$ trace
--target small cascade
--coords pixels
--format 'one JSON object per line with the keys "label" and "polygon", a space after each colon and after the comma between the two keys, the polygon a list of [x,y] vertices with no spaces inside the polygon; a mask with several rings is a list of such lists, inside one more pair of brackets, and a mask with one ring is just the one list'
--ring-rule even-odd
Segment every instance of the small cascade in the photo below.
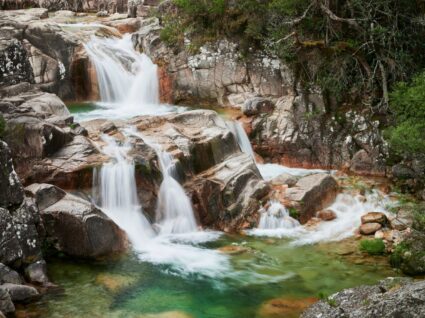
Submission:
{"label": "small cascade", "polygon": [[191,202],[190,201],[183,188],[176,180],[177,175],[176,168],[173,158],[169,153],[159,150],[158,147],[154,145],[160,163],[161,171],[163,175],[163,180],[160,188],[157,207],[156,222],[160,230],[160,234],[173,234],[193,232],[197,231],[197,226]]}
{"label": "small cascade", "polygon": [[112,220],[126,232],[135,249],[140,249],[147,239],[154,236],[154,232],[150,224],[144,215],[137,196],[135,176],[135,163],[127,158],[127,154],[130,149],[129,144],[119,145],[115,139],[107,135],[103,135],[102,139],[107,145],[101,150],[113,160],[103,165],[100,171],[94,178],[94,189],[97,189],[93,196],[95,201]]}
{"label": "small cascade", "polygon": [[273,229],[291,229],[300,226],[300,223],[295,219],[290,216],[288,211],[280,202],[276,201],[270,201],[269,203],[270,205],[267,210],[262,209],[261,214],[260,221],[257,229],[264,229],[262,230]]}
{"label": "small cascade", "polygon": [[130,33],[120,39],[114,38],[104,38],[94,37],[84,46],[95,67],[98,80],[99,88],[102,102],[111,103],[118,103],[122,106],[126,107],[137,107],[143,105],[154,105],[159,104],[159,95],[157,67],[145,54],[138,53],[133,47]]}
{"label": "small cascade", "polygon": [[226,121],[226,124],[229,130],[232,132],[236,139],[242,151],[243,152],[251,156],[254,160],[255,162],[255,155],[252,146],[248,137],[242,125],[239,121]]}

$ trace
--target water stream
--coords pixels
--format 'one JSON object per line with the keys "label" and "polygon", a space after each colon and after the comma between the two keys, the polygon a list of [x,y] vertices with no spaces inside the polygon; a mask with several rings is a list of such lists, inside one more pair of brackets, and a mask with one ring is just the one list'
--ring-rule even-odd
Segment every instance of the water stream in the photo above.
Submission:
{"label": "water stream", "polygon": [[[359,222],[361,213],[369,211],[385,211],[385,201],[377,191],[367,194],[366,200],[342,193],[330,208],[337,214],[335,221],[321,223],[317,228],[308,230],[292,219],[284,206],[277,202],[271,202],[267,210],[263,211],[258,228],[248,232],[249,235],[232,235],[200,229],[195,219],[191,202],[179,182],[175,159],[153,140],[144,136],[133,128],[128,127],[121,132],[126,140],[119,141],[108,135],[102,136],[101,150],[111,159],[94,176],[93,199],[118,226],[126,231],[133,248],[128,256],[117,260],[84,261],[56,258],[48,260],[50,277],[66,291],[61,295],[50,295],[37,302],[35,311],[39,317],[67,317],[202,318],[268,317],[262,311],[264,304],[273,298],[292,299],[303,299],[321,294],[328,295],[341,289],[365,283],[372,283],[393,273],[386,262],[378,263],[376,258],[371,262],[357,251],[357,246],[348,246],[363,263],[357,264],[340,256],[329,241],[340,240],[352,235]],[[123,118],[143,114],[160,114],[182,110],[176,107],[159,104],[157,68],[146,56],[134,51],[129,35],[119,39],[93,38],[85,47],[96,69],[101,99],[88,111],[83,111],[76,115],[77,120],[96,118]],[[146,218],[138,197],[135,176],[135,165],[130,155],[130,137],[140,138],[156,151],[163,180],[159,190],[156,217],[152,223]],[[298,176],[324,171],[320,170],[293,169],[278,165],[257,165],[263,177],[268,180],[284,172]],[[227,125],[238,140],[242,150],[254,158],[254,153],[248,138],[240,123],[232,122]],[[297,317],[299,312],[288,313],[287,318]]]}

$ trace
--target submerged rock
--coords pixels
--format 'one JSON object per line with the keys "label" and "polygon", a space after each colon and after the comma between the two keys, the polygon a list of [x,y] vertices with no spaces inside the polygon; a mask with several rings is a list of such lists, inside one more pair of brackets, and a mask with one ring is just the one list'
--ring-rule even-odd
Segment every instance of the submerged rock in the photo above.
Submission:
{"label": "submerged rock", "polygon": [[131,286],[136,280],[136,278],[128,276],[117,274],[110,274],[104,273],[106,274],[99,274],[96,278],[96,283],[97,283],[103,286],[110,291],[115,292],[119,292],[127,287]]}
{"label": "submerged rock", "polygon": [[277,298],[268,301],[262,305],[259,311],[258,316],[260,318],[268,318],[291,317],[298,317],[301,312],[306,308],[317,301],[319,299],[313,298],[298,299],[288,298]]}
{"label": "submerged rock", "polygon": [[425,312],[425,281],[416,281],[406,278],[387,278],[376,285],[370,286],[363,286],[347,289],[330,296],[327,300],[322,300],[313,305],[302,314],[300,318],[374,318],[378,317],[383,318],[406,317],[418,318],[422,317]]}

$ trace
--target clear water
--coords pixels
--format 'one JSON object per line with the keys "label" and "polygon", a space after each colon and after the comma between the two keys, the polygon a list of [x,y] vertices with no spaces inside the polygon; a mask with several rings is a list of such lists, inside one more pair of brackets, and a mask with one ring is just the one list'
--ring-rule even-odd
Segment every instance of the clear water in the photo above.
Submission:
{"label": "clear water", "polygon": [[[49,274],[53,282],[61,286],[62,292],[49,294],[26,310],[32,309],[35,317],[171,317],[178,318],[176,311],[188,315],[180,317],[213,318],[270,317],[258,314],[263,303],[273,298],[302,299],[322,295],[329,295],[341,289],[364,284],[372,284],[385,277],[395,274],[387,265],[385,259],[374,258],[372,265],[357,255],[354,262],[345,256],[339,256],[334,246],[324,245],[292,246],[285,240],[275,240],[237,236],[224,236],[216,242],[206,244],[208,248],[213,249],[229,245],[240,248],[241,253],[229,256],[233,270],[226,269],[222,278],[200,278],[196,275],[186,277],[168,274],[169,266],[161,266],[139,261],[136,257],[130,256],[115,260],[88,262],[65,259],[48,259]],[[294,313],[284,317],[298,317],[299,311]],[[168,315],[150,315],[172,312]]]}

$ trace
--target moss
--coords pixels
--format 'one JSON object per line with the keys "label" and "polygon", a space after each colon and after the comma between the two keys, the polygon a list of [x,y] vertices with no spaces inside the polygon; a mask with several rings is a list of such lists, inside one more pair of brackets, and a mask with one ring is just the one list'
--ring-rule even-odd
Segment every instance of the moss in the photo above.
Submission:
{"label": "moss", "polygon": [[290,207],[289,209],[288,207],[289,215],[293,218],[298,219],[300,215],[299,211],[294,207]]}
{"label": "moss", "polygon": [[368,239],[360,241],[359,246],[360,250],[369,254],[370,255],[381,255],[385,253],[385,245],[382,239],[373,239],[369,240]]}
{"label": "moss", "polygon": [[403,243],[398,244],[394,250],[394,251],[390,257],[390,265],[396,268],[400,268],[403,262],[403,259],[406,252],[408,252],[409,249],[406,243],[405,242],[401,242]]}

